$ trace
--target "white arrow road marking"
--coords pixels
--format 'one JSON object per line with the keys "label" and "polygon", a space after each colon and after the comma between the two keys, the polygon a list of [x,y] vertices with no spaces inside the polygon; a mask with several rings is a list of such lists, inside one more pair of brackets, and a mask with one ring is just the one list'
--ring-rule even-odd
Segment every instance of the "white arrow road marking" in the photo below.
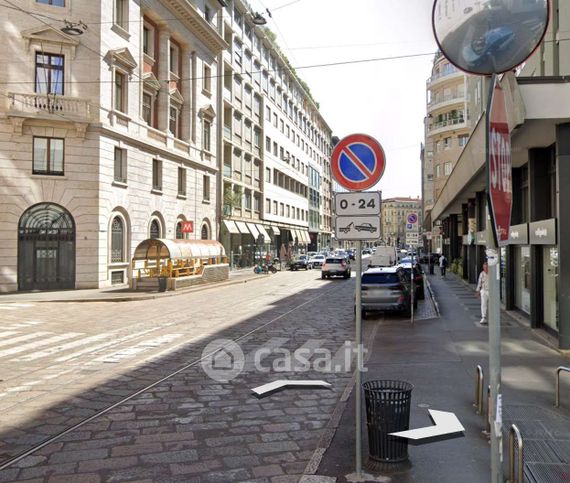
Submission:
{"label": "white arrow road marking", "polygon": [[465,431],[463,427],[454,413],[429,409],[430,416],[434,423],[434,426],[427,427],[393,433],[388,433],[391,435],[416,440],[418,440],[456,433]]}
{"label": "white arrow road marking", "polygon": [[331,387],[331,384],[324,381],[318,380],[277,380],[267,384],[253,388],[252,392],[258,396],[263,396],[269,393],[288,387],[300,387],[304,386],[311,387],[322,387],[326,388]]}

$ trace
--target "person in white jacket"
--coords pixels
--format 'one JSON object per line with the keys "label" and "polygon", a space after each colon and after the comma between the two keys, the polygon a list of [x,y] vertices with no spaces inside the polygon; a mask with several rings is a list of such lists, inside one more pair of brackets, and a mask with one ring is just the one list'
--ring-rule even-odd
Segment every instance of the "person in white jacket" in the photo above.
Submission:
{"label": "person in white jacket", "polygon": [[488,280],[488,266],[487,262],[485,262],[479,275],[478,282],[476,290],[481,300],[481,317],[480,324],[484,325],[488,324],[487,316],[488,312],[489,289]]}

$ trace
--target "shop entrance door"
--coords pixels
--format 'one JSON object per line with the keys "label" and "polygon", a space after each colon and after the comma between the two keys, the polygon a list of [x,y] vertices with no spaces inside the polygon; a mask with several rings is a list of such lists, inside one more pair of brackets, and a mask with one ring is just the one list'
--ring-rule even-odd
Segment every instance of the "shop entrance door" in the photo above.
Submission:
{"label": "shop entrance door", "polygon": [[559,331],[558,308],[558,247],[543,247],[543,304],[544,308],[543,319],[543,323],[548,327],[556,331]]}

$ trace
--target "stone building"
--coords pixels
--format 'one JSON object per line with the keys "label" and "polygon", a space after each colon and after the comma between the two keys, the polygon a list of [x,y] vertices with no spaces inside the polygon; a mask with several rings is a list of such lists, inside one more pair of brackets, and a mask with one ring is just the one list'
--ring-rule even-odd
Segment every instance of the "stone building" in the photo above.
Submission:
{"label": "stone building", "polygon": [[13,8],[2,7],[0,39],[4,47],[0,52],[1,71],[0,124],[1,211],[0,216],[0,291],[106,287],[127,282],[130,258],[137,244],[148,237],[181,238],[215,238],[218,230],[216,209],[218,160],[217,140],[218,55],[228,46],[223,37],[221,2],[169,0],[139,2],[132,0],[49,0],[25,0]]}

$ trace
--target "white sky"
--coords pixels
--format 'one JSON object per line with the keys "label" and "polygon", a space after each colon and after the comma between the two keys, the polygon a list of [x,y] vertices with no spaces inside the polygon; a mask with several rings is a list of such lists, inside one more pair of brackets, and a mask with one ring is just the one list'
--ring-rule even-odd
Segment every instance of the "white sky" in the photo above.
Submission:
{"label": "white sky", "polygon": [[[420,143],[424,141],[423,121],[426,108],[426,80],[430,76],[433,54],[419,57],[336,66],[296,69],[299,76],[307,82],[323,116],[333,130],[333,135],[341,137],[358,132],[372,135],[382,144],[387,158],[386,170],[378,186],[385,198],[396,196],[421,196]],[[267,26],[277,35],[280,46],[294,67],[405,55],[435,53],[436,46],[431,27],[432,0],[251,0],[252,9],[263,13],[267,7],[272,13],[272,19],[265,15],[268,21]]]}

